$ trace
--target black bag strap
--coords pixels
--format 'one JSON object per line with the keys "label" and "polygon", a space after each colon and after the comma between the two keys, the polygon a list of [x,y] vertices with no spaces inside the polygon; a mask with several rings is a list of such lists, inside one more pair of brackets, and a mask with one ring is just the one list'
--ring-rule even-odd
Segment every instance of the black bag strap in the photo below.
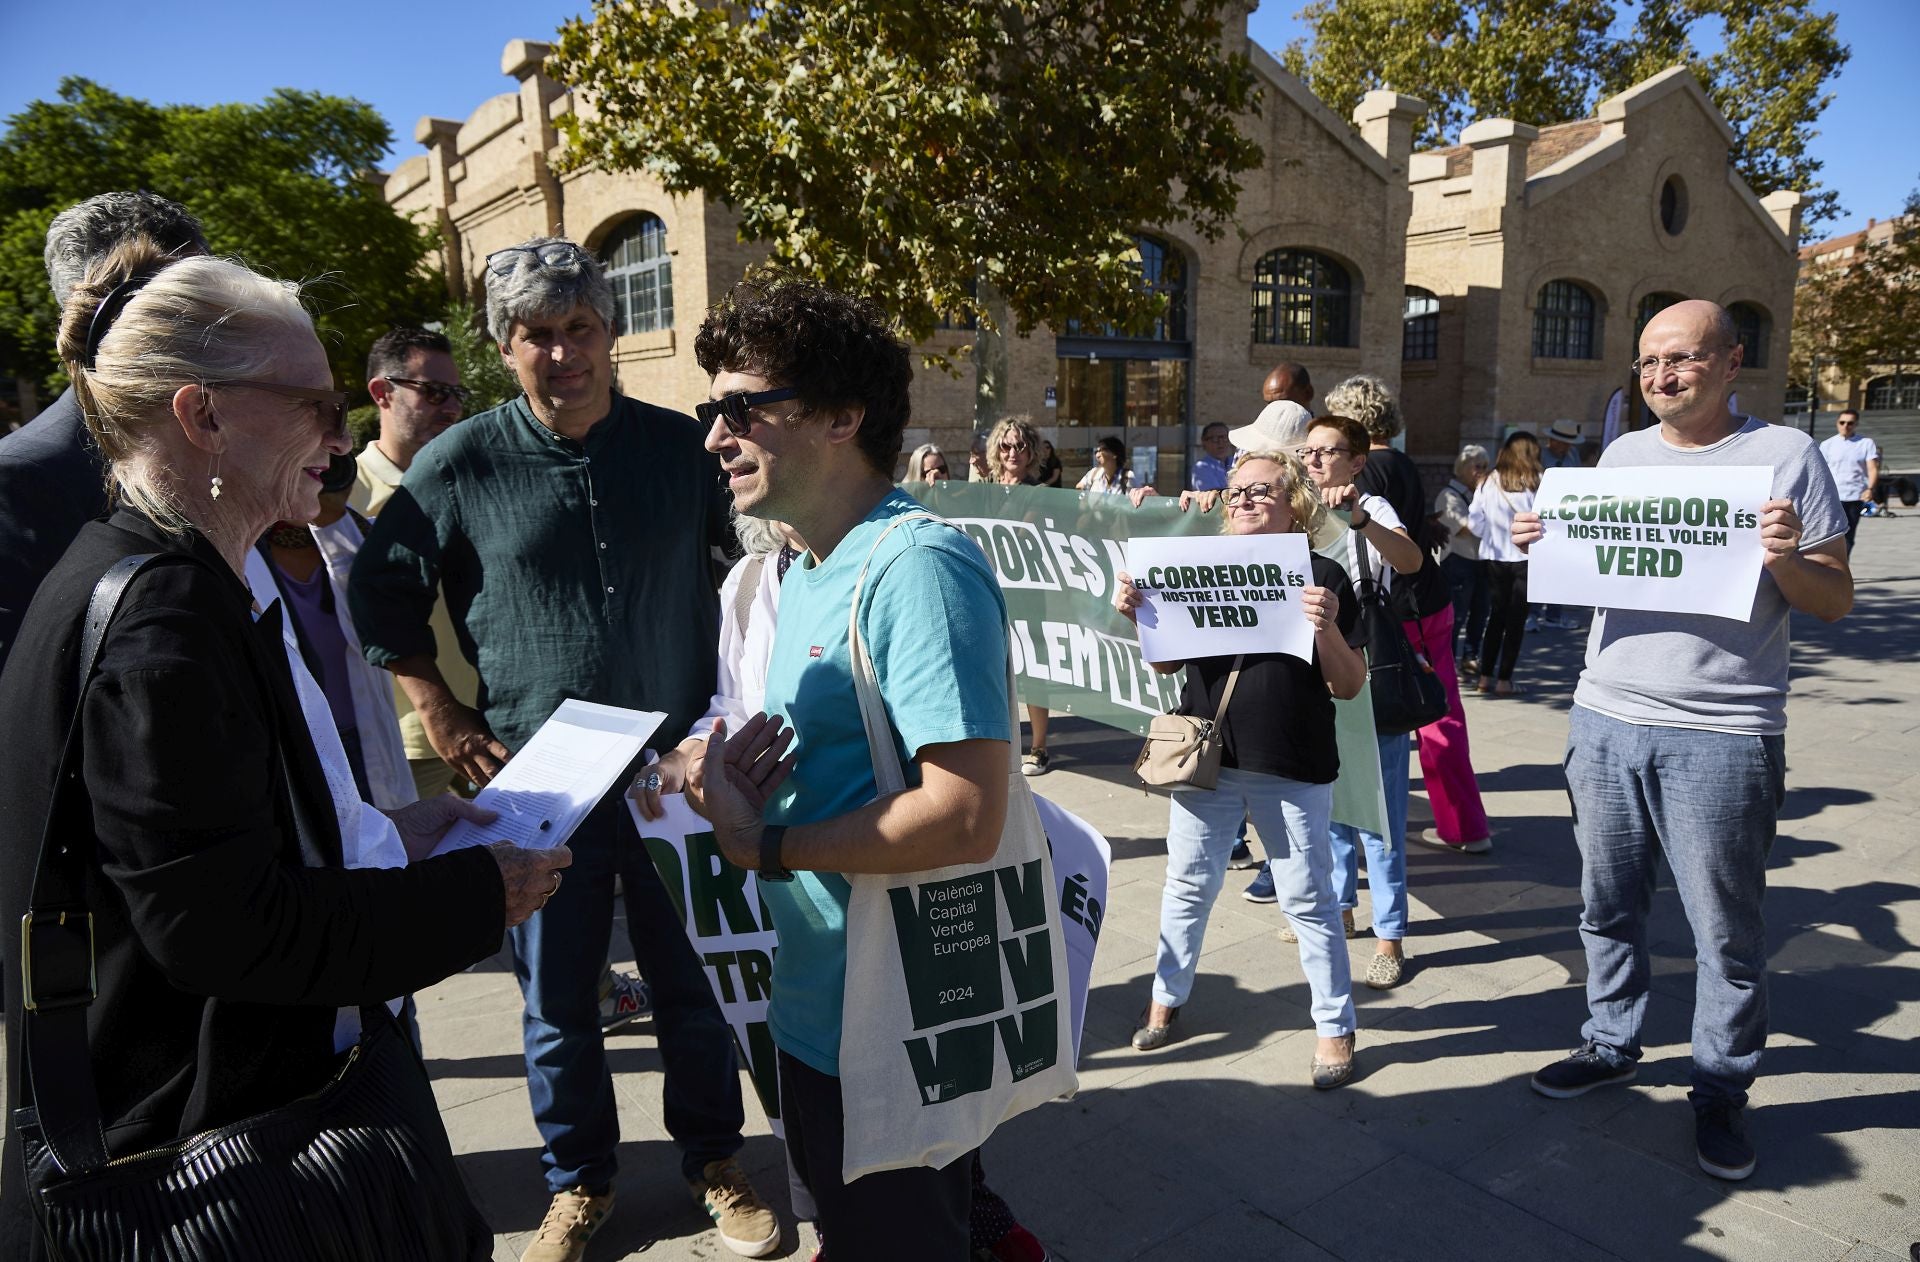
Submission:
{"label": "black bag strap", "polygon": [[82,625],[76,696],[61,754],[29,904],[22,921],[20,959],[26,1063],[21,1078],[37,1112],[46,1145],[63,1170],[72,1171],[105,1164],[107,1151],[87,1040],[87,1011],[97,994],[92,915],[85,898],[85,872],[93,850],[83,829],[56,837],[62,794],[80,776],[77,754],[81,736],[81,711],[111,622],[134,579],[152,564],[187,559],[176,554],[146,553],[127,556],[111,565],[95,584]]}

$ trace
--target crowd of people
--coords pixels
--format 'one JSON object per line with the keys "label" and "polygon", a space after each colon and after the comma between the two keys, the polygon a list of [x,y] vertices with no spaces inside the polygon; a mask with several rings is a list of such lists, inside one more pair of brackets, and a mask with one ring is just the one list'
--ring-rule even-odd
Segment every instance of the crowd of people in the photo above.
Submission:
{"label": "crowd of people", "polygon": [[[734,1037],[632,820],[684,792],[729,862],[753,872],[779,935],[769,1003],[794,1213],[817,1224],[823,1259],[1045,1259],[1047,1251],[989,1186],[977,1147],[947,1162],[844,1177],[849,1111],[841,1082],[851,876],[931,872],[994,857],[1017,779],[1050,771],[1047,709],[1028,705],[1024,742],[1007,689],[1007,607],[987,556],[896,484],[910,411],[910,350],[874,303],[769,272],[744,280],[705,315],[694,353],[712,388],[691,416],[622,393],[612,367],[614,297],[599,260],[566,238],[534,238],[485,259],[486,324],[522,393],[475,417],[444,337],[398,328],[369,349],[379,435],[354,457],[340,392],[297,288],[212,255],[192,216],[161,197],[114,193],[56,217],[46,250],[71,390],[0,447],[0,724],[17,737],[0,770],[0,911],[27,926],[6,999],[8,1102],[38,1117],[7,1132],[0,1237],[9,1256],[49,1256],[62,1225],[48,1187],[203,1132],[240,1127],[374,1066],[430,1103],[408,996],[508,946],[522,998],[526,1074],[549,1206],[525,1262],[572,1262],[614,1209],[619,1129],[605,1031],[650,1013],[660,1053],[663,1114],[687,1187],[733,1252],[757,1258],[780,1247],[782,1223],[739,1163],[745,1114]],[[1334,1090],[1362,1073],[1349,940],[1365,865],[1374,949],[1361,981],[1384,991],[1407,977],[1409,767],[1417,754],[1435,824],[1410,840],[1469,857],[1495,844],[1472,764],[1461,681],[1494,698],[1514,694],[1542,469],[1578,456],[1577,426],[1464,447],[1435,495],[1395,442],[1404,422],[1387,382],[1355,375],[1317,397],[1304,367],[1281,364],[1247,425],[1207,424],[1181,511],[1217,515],[1225,535],[1302,534],[1311,549],[1311,660],[1270,652],[1149,663],[1184,678],[1179,709],[1217,728],[1219,780],[1171,791],[1157,960],[1132,1047],[1149,1054],[1180,1038],[1210,914],[1230,869],[1265,861],[1246,896],[1278,905],[1312,997],[1311,1087]],[[1580,856],[1589,1017],[1578,1050],[1533,1075],[1533,1090],[1558,1099],[1633,1079],[1650,983],[1646,924],[1658,856],[1670,862],[1699,945],[1692,1076],[1698,1164],[1729,1180],[1754,1168],[1741,1117],[1766,1038],[1765,861],[1782,799],[1789,610],[1837,620],[1851,607],[1851,527],[1828,462],[1865,457],[1728,410],[1742,351],[1724,309],[1683,301],[1647,323],[1634,367],[1658,423],[1600,451],[1600,468],[1769,466],[1774,482],[1759,528],[1764,562],[1751,621],[1596,610],[1564,760]],[[568,697],[664,713],[665,752],[634,769],[559,847],[435,849],[448,828],[495,818],[462,795],[489,783]],[[1385,635],[1440,678],[1446,705],[1413,726],[1379,725],[1380,832],[1334,820],[1336,704],[1360,697]],[[355,1215],[359,1256],[492,1256],[490,1232],[449,1168],[445,1130],[429,1106],[389,1123],[433,1159],[408,1167],[424,1195]],[[1061,460],[1029,419],[1013,415],[975,436],[966,476],[1002,486],[1060,486]],[[870,661],[906,788],[881,794],[854,675]],[[1118,439],[1102,439],[1079,491],[1147,500]],[[184,1230],[252,1230],[283,1210],[261,1191]],[[938,447],[921,445],[903,463],[909,486],[959,475]],[[641,980],[609,969],[617,904]],[[1121,573],[1113,608],[1132,618],[1142,597]]]}

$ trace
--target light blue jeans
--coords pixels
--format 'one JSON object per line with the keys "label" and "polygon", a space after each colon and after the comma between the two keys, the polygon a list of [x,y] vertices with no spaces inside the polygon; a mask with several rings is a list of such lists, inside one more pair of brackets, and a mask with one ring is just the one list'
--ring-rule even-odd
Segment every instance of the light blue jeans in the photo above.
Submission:
{"label": "light blue jeans", "polygon": [[1191,993],[1209,914],[1223,886],[1227,862],[1243,819],[1251,819],[1268,854],[1279,903],[1295,931],[1317,1031],[1323,1037],[1339,1037],[1355,1031],[1350,962],[1333,892],[1329,832],[1331,785],[1307,783],[1259,773],[1222,768],[1215,790],[1176,787],[1172,794],[1167,842],[1168,854],[1153,999],[1179,1008]]}
{"label": "light blue jeans", "polygon": [[1588,965],[1587,991],[1590,1016],[1581,1033],[1617,1064],[1638,1060],[1651,975],[1646,925],[1661,855],[1665,855],[1696,942],[1696,991],[1692,1030],[1694,1098],[1722,1098],[1744,1107],[1767,1035],[1766,940],[1762,911],[1766,865],[1784,792],[1784,738],[1630,724],[1577,705],[1572,707],[1565,767],[1582,865],[1583,911],[1579,927]]}
{"label": "light blue jeans", "polygon": [[1409,906],[1406,873],[1406,833],[1410,776],[1410,734],[1377,737],[1387,813],[1388,832],[1386,837],[1345,824],[1332,825],[1332,848],[1335,864],[1336,893],[1340,909],[1351,910],[1357,906],[1358,850],[1363,844],[1367,854],[1368,883],[1372,898],[1372,927],[1376,939],[1398,941],[1405,937]]}

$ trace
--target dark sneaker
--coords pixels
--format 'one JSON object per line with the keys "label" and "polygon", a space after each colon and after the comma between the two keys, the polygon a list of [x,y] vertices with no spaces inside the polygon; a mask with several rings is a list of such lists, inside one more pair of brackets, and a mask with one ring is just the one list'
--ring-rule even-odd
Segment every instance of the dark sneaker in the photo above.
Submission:
{"label": "dark sneaker", "polygon": [[609,969],[601,977],[599,1004],[600,1023],[603,1034],[614,1032],[636,1021],[651,1018],[652,1006],[650,989],[645,981],[637,975]]}
{"label": "dark sneaker", "polygon": [[1737,1181],[1749,1178],[1755,1167],[1755,1151],[1746,1138],[1741,1107],[1723,1099],[1696,1099],[1696,1157],[1701,1170],[1719,1179]]}
{"label": "dark sneaker", "polygon": [[1274,879],[1268,866],[1263,865],[1258,875],[1242,892],[1243,898],[1250,902],[1260,904],[1277,904],[1277,893]]}
{"label": "dark sneaker", "polygon": [[1615,1064],[1596,1044],[1587,1043],[1567,1057],[1536,1072],[1531,1079],[1532,1090],[1546,1097],[1558,1099],[1573,1098],[1600,1087],[1631,1082],[1636,1077],[1637,1069],[1633,1062]]}
{"label": "dark sneaker", "polygon": [[1230,854],[1228,866],[1229,870],[1247,870],[1261,866],[1264,861],[1255,855],[1247,841],[1243,839],[1237,841]]}

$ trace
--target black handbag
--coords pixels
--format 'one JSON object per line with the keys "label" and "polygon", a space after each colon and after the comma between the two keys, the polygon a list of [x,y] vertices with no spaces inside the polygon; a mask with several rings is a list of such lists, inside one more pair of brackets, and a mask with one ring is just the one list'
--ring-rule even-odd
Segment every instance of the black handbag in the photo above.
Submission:
{"label": "black handbag", "polygon": [[[134,1259],[174,1262],[358,1262],[365,1259],[483,1259],[491,1256],[491,1233],[462,1184],[424,1066],[384,1005],[362,1007],[362,1036],[329,1084],[281,1107],[142,1152],[109,1157],[87,1042],[87,1011],[96,996],[92,915],[86,906],[84,876],[95,852],[91,835],[77,829],[57,837],[58,793],[43,838],[30,906],[21,926],[23,1101],[13,1114],[32,1210],[48,1255],[59,1262]],[[177,555],[144,553],[116,562],[95,586],[82,632],[79,692],[60,763],[61,782],[76,772],[82,705],[109,623],[133,577],[155,562],[193,562]]]}
{"label": "black handbag", "polygon": [[1353,543],[1360,577],[1355,586],[1361,628],[1365,631],[1375,728],[1379,735],[1390,736],[1410,732],[1434,722],[1449,711],[1444,685],[1424,655],[1415,650],[1402,630],[1402,619],[1373,573],[1368,560],[1368,543],[1355,532]]}

